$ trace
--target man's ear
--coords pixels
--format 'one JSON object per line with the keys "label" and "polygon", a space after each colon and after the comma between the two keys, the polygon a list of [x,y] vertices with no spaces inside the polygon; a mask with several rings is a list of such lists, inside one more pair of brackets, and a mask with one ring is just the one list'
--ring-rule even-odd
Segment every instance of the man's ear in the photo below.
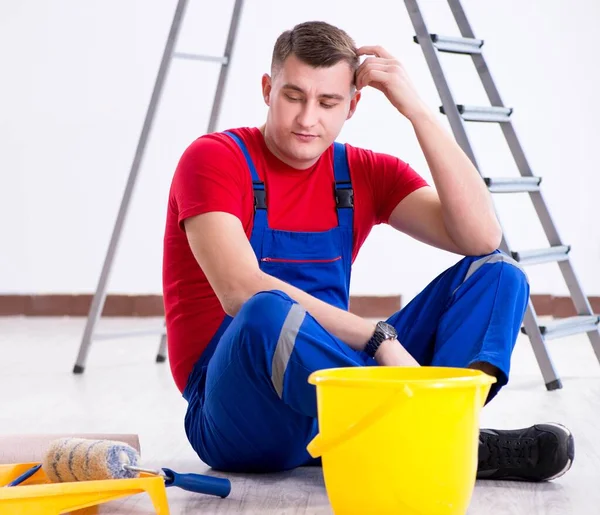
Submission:
{"label": "man's ear", "polygon": [[350,108],[346,120],[350,119],[354,114],[361,97],[361,93],[360,91],[356,91],[350,101]]}
{"label": "man's ear", "polygon": [[262,91],[264,100],[266,105],[270,107],[270,96],[272,88],[271,77],[267,74],[265,73],[262,77]]}

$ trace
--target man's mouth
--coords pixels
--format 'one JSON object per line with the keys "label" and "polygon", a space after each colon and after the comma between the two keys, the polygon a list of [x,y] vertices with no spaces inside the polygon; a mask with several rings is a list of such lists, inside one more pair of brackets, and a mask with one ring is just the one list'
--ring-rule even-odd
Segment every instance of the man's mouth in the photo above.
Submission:
{"label": "man's mouth", "polygon": [[294,132],[293,133],[296,137],[302,141],[311,141],[318,137],[317,136],[312,134]]}

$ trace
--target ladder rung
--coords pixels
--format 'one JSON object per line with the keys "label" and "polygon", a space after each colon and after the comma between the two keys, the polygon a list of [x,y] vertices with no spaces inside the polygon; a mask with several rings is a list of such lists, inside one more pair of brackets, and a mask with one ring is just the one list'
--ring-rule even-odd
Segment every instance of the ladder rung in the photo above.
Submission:
{"label": "ladder rung", "polygon": [[[600,322],[600,316],[596,315],[581,315],[567,318],[556,321],[543,326],[539,326],[540,331],[545,340],[555,339],[572,335],[586,333],[592,331],[598,330]],[[527,334],[523,327],[522,332]]]}
{"label": "ladder rung", "polygon": [[[457,108],[462,117],[465,121],[486,122],[499,122],[497,123],[509,122],[513,109],[511,108],[491,106],[476,106],[456,105]],[[440,106],[440,112],[446,114],[443,106]]]}
{"label": "ladder rung", "polygon": [[[446,36],[442,36],[437,34],[430,34],[431,39],[435,48],[442,52],[462,54],[480,54],[484,41],[479,39]],[[413,37],[414,43],[419,43],[417,35]]]}
{"label": "ladder rung", "polygon": [[568,254],[571,248],[569,245],[561,245],[559,246],[555,246],[545,249],[511,252],[513,258],[524,265],[531,265],[552,262],[556,262],[568,260]]}
{"label": "ladder rung", "polygon": [[483,178],[491,193],[507,193],[530,192],[539,191],[542,178],[540,177],[519,177],[515,178]]}
{"label": "ladder rung", "polygon": [[173,57],[190,60],[197,60],[202,61],[215,62],[223,64],[227,64],[229,59],[225,56],[216,56],[197,54],[186,53],[178,52],[174,52]]}

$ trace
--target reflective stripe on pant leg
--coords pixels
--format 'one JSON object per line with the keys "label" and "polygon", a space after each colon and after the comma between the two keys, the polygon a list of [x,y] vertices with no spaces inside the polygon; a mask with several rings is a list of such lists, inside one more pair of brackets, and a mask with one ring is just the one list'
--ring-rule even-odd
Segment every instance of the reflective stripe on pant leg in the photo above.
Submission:
{"label": "reflective stripe on pant leg", "polygon": [[279,397],[283,399],[283,385],[285,372],[291,355],[294,349],[298,332],[306,316],[306,312],[302,306],[298,304],[292,304],[292,305],[281,330],[273,356],[271,381]]}
{"label": "reflective stripe on pant leg", "polygon": [[[519,269],[525,276],[528,282],[528,278],[525,271],[518,262],[506,254],[501,252],[497,252],[487,256],[483,257],[472,262],[468,269],[463,281],[463,284],[479,269],[486,264],[492,264],[502,262],[512,265]],[[458,288],[453,292],[454,294]]]}

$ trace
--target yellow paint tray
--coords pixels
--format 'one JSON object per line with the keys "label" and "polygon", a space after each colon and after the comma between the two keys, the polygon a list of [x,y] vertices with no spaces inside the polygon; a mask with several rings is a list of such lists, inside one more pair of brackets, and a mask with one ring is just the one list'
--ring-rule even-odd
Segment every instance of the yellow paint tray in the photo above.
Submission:
{"label": "yellow paint tray", "polygon": [[5,515],[58,515],[83,510],[88,514],[92,512],[89,508],[99,504],[127,496],[145,492],[149,494],[157,515],[170,515],[163,477],[141,473],[139,478],[56,483],[52,483],[41,468],[31,477],[20,485],[13,487],[3,487],[38,463],[21,463],[14,464],[0,465],[0,514]]}

